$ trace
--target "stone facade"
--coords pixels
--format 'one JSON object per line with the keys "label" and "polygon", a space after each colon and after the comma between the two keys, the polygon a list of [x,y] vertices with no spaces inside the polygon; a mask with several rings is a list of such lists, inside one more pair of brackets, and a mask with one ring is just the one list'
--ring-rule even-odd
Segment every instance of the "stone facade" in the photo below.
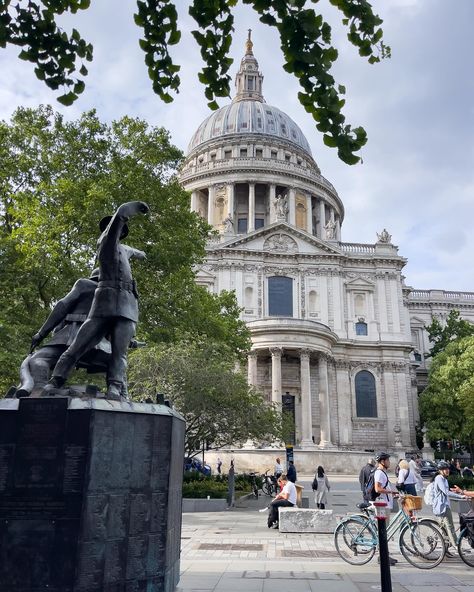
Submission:
{"label": "stone facade", "polygon": [[191,192],[191,207],[220,232],[208,244],[206,261],[197,274],[197,281],[211,291],[234,290],[252,336],[252,351],[248,358],[248,380],[264,392],[268,400],[294,411],[296,444],[301,450],[334,449],[412,449],[415,445],[415,428],[419,419],[417,399],[419,387],[427,377],[424,356],[429,348],[424,327],[435,316],[442,318],[452,308],[459,308],[463,316],[474,321],[474,295],[435,291],[417,291],[405,285],[402,271],[406,263],[384,228],[373,245],[341,242],[344,206],[332,184],[323,177],[298,126],[283,112],[266,104],[262,92],[262,78],[249,37],[236,81],[237,94],[232,103],[208,117],[193,136],[180,177],[181,184]]}

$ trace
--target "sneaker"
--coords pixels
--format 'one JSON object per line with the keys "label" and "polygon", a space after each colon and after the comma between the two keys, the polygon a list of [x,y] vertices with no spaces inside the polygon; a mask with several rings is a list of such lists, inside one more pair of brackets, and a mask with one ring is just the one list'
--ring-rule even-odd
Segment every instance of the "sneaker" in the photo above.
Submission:
{"label": "sneaker", "polygon": [[272,528],[274,529],[278,529],[279,527],[279,522],[278,524],[277,522],[273,524]]}

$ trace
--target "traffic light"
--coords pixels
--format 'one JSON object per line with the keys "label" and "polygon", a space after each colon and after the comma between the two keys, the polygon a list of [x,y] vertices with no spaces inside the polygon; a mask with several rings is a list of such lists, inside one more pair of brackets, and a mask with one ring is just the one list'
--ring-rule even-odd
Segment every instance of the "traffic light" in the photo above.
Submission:
{"label": "traffic light", "polygon": [[437,447],[436,445],[437,451],[441,452],[442,446],[442,440],[437,440]]}

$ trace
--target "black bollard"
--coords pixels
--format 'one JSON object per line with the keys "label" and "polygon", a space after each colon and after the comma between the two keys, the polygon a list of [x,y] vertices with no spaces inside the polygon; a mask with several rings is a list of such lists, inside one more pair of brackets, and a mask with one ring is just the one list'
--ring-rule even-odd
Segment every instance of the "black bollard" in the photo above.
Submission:
{"label": "black bollard", "polygon": [[375,502],[373,503],[376,508],[376,515],[378,528],[379,550],[380,564],[381,586],[382,592],[392,592],[392,587],[389,556],[387,534],[385,509],[387,505],[387,503],[383,501]]}

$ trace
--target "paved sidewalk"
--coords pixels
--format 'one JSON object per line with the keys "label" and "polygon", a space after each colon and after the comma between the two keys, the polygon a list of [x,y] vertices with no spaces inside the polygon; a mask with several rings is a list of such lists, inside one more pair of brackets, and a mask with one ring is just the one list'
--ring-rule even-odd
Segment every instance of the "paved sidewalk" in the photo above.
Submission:
{"label": "paved sidewalk", "polygon": [[[266,527],[266,514],[257,511],[268,503],[269,497],[246,501],[246,507],[223,512],[183,514],[181,577],[177,592],[276,592],[369,592],[381,590],[379,567],[375,558],[365,566],[351,566],[340,559],[334,547],[332,535],[284,534]],[[390,552],[399,562],[392,570],[393,592],[474,592],[474,571],[457,558],[447,559],[439,566],[432,570],[417,569],[406,562],[399,552],[396,543],[390,543]],[[334,507],[335,513],[342,515],[353,509],[358,493],[354,490],[338,497],[338,507]]]}

